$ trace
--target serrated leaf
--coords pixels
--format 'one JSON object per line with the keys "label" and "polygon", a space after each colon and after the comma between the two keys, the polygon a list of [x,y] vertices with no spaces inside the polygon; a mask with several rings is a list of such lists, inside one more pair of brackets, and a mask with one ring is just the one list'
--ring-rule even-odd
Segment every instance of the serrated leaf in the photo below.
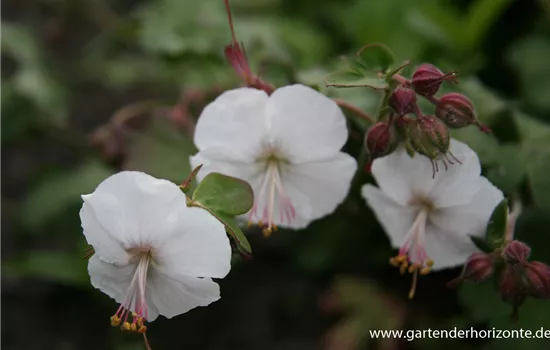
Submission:
{"label": "serrated leaf", "polygon": [[130,135],[130,142],[128,154],[123,168],[127,170],[136,170],[145,172],[156,177],[170,180],[179,183],[191,172],[191,167],[188,159],[196,150],[190,137],[189,137],[179,130],[167,120],[156,118],[144,129],[133,131]]}
{"label": "serrated leaf", "polygon": [[370,72],[364,72],[364,74],[361,74],[355,71],[349,69],[347,70],[333,73],[326,77],[325,82],[326,86],[334,87],[339,88],[344,88],[367,87],[377,90],[382,90],[387,88],[388,84],[382,76],[376,73]]}
{"label": "serrated leaf", "polygon": [[43,225],[71,205],[81,201],[80,195],[92,192],[96,186],[114,172],[103,164],[96,161],[90,161],[75,169],[70,169],[57,174],[53,174],[42,181],[34,188],[24,200],[21,212],[25,215],[22,219],[24,225],[32,229],[36,228]]}
{"label": "serrated leaf", "polygon": [[76,255],[60,251],[33,251],[19,257],[3,262],[3,273],[6,277],[19,278],[31,278],[47,280],[70,285],[82,285],[88,283],[88,279],[86,266],[87,262],[80,257]]}
{"label": "serrated leaf", "polygon": [[494,209],[487,226],[486,235],[486,241],[493,249],[501,247],[504,243],[507,224],[508,212],[508,199],[503,199]]}
{"label": "serrated leaf", "polygon": [[386,45],[380,44],[370,44],[362,47],[356,54],[356,60],[364,69],[375,72],[384,72],[393,65],[395,61],[395,57],[393,53]]}
{"label": "serrated leaf", "polygon": [[220,212],[234,216],[243,214],[249,211],[252,207],[254,199],[253,192],[251,186],[243,180],[217,173],[210,173],[200,182],[193,194],[192,198],[193,202],[200,204],[200,206],[210,209],[216,212]]}

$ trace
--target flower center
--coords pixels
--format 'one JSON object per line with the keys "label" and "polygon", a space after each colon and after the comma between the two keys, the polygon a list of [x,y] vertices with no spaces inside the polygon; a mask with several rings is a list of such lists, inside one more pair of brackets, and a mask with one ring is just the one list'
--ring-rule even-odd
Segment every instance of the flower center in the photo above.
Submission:
{"label": "flower center", "polygon": [[[138,250],[137,254],[132,258],[137,261],[137,267],[133,277],[130,283],[123,302],[115,313],[111,318],[111,326],[121,326],[122,331],[128,331],[141,333],[145,333],[147,329],[144,323],[148,316],[148,308],[145,296],[145,291],[148,269],[152,257],[150,251]],[[130,314],[132,318],[131,323],[129,319]]]}
{"label": "flower center", "polygon": [[281,168],[285,164],[283,160],[272,153],[268,156],[263,158],[265,162],[265,175],[260,190],[257,194],[252,208],[249,214],[249,225],[256,221],[263,230],[264,236],[268,236],[278,227],[275,223],[277,212],[279,221],[284,224],[289,224],[296,217],[295,209],[288,196],[285,192],[282,178],[280,174]]}
{"label": "flower center", "polygon": [[409,294],[411,300],[414,296],[417,282],[418,274],[425,275],[430,272],[434,262],[427,254],[424,243],[426,227],[429,214],[433,206],[428,200],[422,199],[414,201],[413,205],[418,205],[420,209],[409,231],[406,233],[405,242],[400,249],[398,255],[390,259],[390,264],[399,268],[401,274],[409,273],[413,274],[413,280]]}

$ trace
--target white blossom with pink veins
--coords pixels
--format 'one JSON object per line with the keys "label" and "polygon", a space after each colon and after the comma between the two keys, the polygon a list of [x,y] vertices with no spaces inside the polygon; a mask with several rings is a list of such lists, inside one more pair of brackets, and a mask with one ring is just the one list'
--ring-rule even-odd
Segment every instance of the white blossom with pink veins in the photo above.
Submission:
{"label": "white blossom with pink veins", "polygon": [[348,194],[351,180],[357,168],[356,160],[341,150],[348,137],[348,133],[345,116],[333,100],[310,88],[302,85],[292,85],[277,89],[269,96],[263,91],[250,88],[242,88],[226,91],[204,109],[197,123],[194,141],[199,151],[191,160],[193,167],[204,164],[198,176],[200,180],[209,173],[218,172],[247,181],[254,190],[254,205],[248,215],[248,221],[263,226],[266,236],[279,226],[291,228],[303,228],[312,221],[332,213]]}
{"label": "white blossom with pink veins", "polygon": [[119,302],[120,306],[111,319],[113,326],[121,325],[126,330],[145,332],[144,320],[152,321],[160,314],[168,318],[184,313],[198,306],[206,306],[220,298],[219,286],[210,278],[224,278],[230,270],[231,247],[223,224],[203,209],[187,206],[185,195],[176,184],[139,172],[125,171],[116,174],[103,181],[93,193],[82,196],[84,203],[80,213],[84,236],[95,252],[89,261],[88,268],[92,285]]}
{"label": "white blossom with pink veins", "polygon": [[451,151],[462,164],[456,163],[445,171],[438,171],[433,179],[432,167],[428,158],[418,155],[411,158],[404,149],[400,149],[392,154],[374,161],[372,171],[379,187],[368,184],[362,188],[362,195],[373,210],[390,239],[392,246],[400,249],[398,256],[391,262],[397,265],[404,263],[409,272],[416,271],[427,273],[431,267],[434,270],[453,267],[464,263],[472,253],[478,250],[468,235],[483,236],[494,208],[503,200],[503,193],[481,175],[480,162],[476,153],[465,144],[451,139]]}

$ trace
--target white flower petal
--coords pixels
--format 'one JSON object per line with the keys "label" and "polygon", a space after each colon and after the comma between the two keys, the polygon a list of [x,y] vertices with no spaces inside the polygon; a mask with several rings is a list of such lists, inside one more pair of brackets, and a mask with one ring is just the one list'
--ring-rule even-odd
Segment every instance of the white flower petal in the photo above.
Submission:
{"label": "white flower petal", "polygon": [[305,224],[309,221],[317,219],[332,213],[338,205],[342,203],[349,191],[351,180],[357,168],[356,160],[352,157],[345,153],[341,152],[329,159],[321,161],[296,164],[291,164],[283,167],[281,178],[283,183],[284,189],[296,211],[297,216],[303,220],[297,219],[290,223],[289,227],[297,228]]}
{"label": "white flower petal", "polygon": [[464,205],[456,206],[440,209],[430,215],[430,218],[434,224],[443,229],[455,232],[456,234],[465,236],[472,235],[482,235],[486,230],[487,225],[494,208],[501,202],[504,197],[501,191],[490,183],[484,176],[477,179],[479,189],[470,202]]}
{"label": "white flower petal", "polygon": [[399,248],[405,243],[406,234],[414,223],[415,215],[413,209],[406,206],[402,206],[376,187],[366,183],[361,190],[362,196],[366,199],[367,203],[372,209],[376,215],[376,217],[390,239],[392,247]]}
{"label": "white flower petal", "polygon": [[167,224],[157,243],[153,243],[153,258],[156,264],[160,265],[166,271],[177,271],[182,274],[194,277],[211,277],[222,278],[226,276],[230,270],[231,249],[224,225],[205,209],[184,206],[173,212],[166,219]]}
{"label": "white flower petal", "polygon": [[209,278],[198,278],[172,272],[168,273],[160,269],[155,268],[151,271],[148,281],[148,286],[151,291],[151,299],[161,315],[170,318],[184,313],[199,306],[206,306],[219,299],[220,295],[219,286]]}
{"label": "white flower petal", "polygon": [[96,252],[103,260],[111,262],[126,262],[128,257],[124,250],[147,247],[162,238],[164,229],[170,231],[173,223],[166,218],[176,215],[186,206],[186,198],[177,185],[169,181],[155,178],[142,172],[125,171],[116,174],[103,181],[91,195],[85,196],[85,202],[81,211],[82,223],[87,240],[94,248]]}
{"label": "white flower petal", "polygon": [[[131,264],[120,266],[116,266],[102,261],[99,256],[93,254],[88,263],[88,271],[90,275],[92,285],[115,300],[117,303],[122,304],[125,300],[130,284],[137,268],[137,264]],[[151,303],[150,291],[146,286],[146,297],[148,309],[148,321],[152,321],[158,317],[158,309]],[[136,311],[132,307],[130,311]]]}
{"label": "white flower petal", "polygon": [[442,229],[437,226],[428,224],[426,228],[424,246],[428,256],[435,262],[431,270],[438,270],[455,267],[464,264],[471,254],[478,250],[468,237],[462,236],[448,230]]}
{"label": "white flower petal", "polygon": [[339,152],[347,140],[348,134],[345,117],[336,103],[324,95],[304,85],[290,85],[275,90],[269,99],[267,113],[271,128],[269,133],[274,137],[273,142],[291,162],[302,162],[320,160],[333,156]]}
{"label": "white flower petal", "polygon": [[454,163],[446,171],[441,161],[438,161],[439,170],[433,179],[432,164],[427,157],[417,154],[412,159],[407,153],[405,149],[401,148],[389,155],[375,160],[372,166],[372,172],[380,188],[390,197],[402,205],[407,205],[416,196],[422,196],[433,200],[435,205],[439,207],[462,204],[470,201],[477,190],[474,184],[481,171],[478,157],[467,145],[452,138],[450,149],[462,164]]}
{"label": "white flower petal", "polygon": [[239,88],[225,92],[204,108],[198,120],[195,131],[194,141],[199,150],[204,150],[214,147],[229,149],[242,160],[253,159],[257,156],[267,129],[266,109],[268,97],[264,91],[250,88]]}

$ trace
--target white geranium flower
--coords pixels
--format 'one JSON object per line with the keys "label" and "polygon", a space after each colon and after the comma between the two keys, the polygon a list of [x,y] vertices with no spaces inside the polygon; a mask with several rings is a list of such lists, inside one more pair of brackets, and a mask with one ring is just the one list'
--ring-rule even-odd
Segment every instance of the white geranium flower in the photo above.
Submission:
{"label": "white geranium flower", "polygon": [[345,116],[333,100],[310,88],[302,85],[292,85],[277,89],[269,97],[264,91],[248,88],[240,88],[225,92],[203,110],[196,127],[195,143],[200,151],[191,158],[192,166],[204,165],[199,174],[199,180],[212,171],[246,180],[253,188],[255,197],[254,206],[248,214],[249,222],[263,226],[266,236],[279,226],[294,228],[303,228],[313,220],[329,214],[343,201],[349,191],[350,183],[357,166],[355,159],[340,151],[348,137]]}
{"label": "white geranium flower", "polygon": [[414,274],[412,297],[418,272],[423,275],[431,270],[441,269],[462,265],[477,248],[470,240],[469,235],[483,235],[493,210],[503,198],[502,192],[491,184],[481,173],[480,163],[476,154],[467,145],[452,139],[450,149],[462,164],[456,164],[443,171],[437,172],[434,179],[431,163],[428,158],[417,155],[411,158],[403,148],[392,154],[374,161],[372,168],[372,172],[380,188],[367,184],[362,189],[362,193],[388,235],[393,247],[400,248],[398,255],[390,261],[396,266],[400,266],[403,274],[406,270]]}
{"label": "white geranium flower", "polygon": [[166,180],[161,180],[140,172],[125,171],[114,175],[103,181],[92,194],[82,196],[84,203],[80,213],[84,235],[95,252],[88,265],[92,285],[117,301],[121,305],[111,319],[113,326],[122,325],[123,329],[142,332],[146,330],[144,320],[152,321],[160,314],[169,318],[186,312],[198,306],[206,306],[220,298],[219,286],[211,278],[224,278],[230,270],[231,249],[223,224],[203,209],[187,206],[185,196],[178,186]]}

